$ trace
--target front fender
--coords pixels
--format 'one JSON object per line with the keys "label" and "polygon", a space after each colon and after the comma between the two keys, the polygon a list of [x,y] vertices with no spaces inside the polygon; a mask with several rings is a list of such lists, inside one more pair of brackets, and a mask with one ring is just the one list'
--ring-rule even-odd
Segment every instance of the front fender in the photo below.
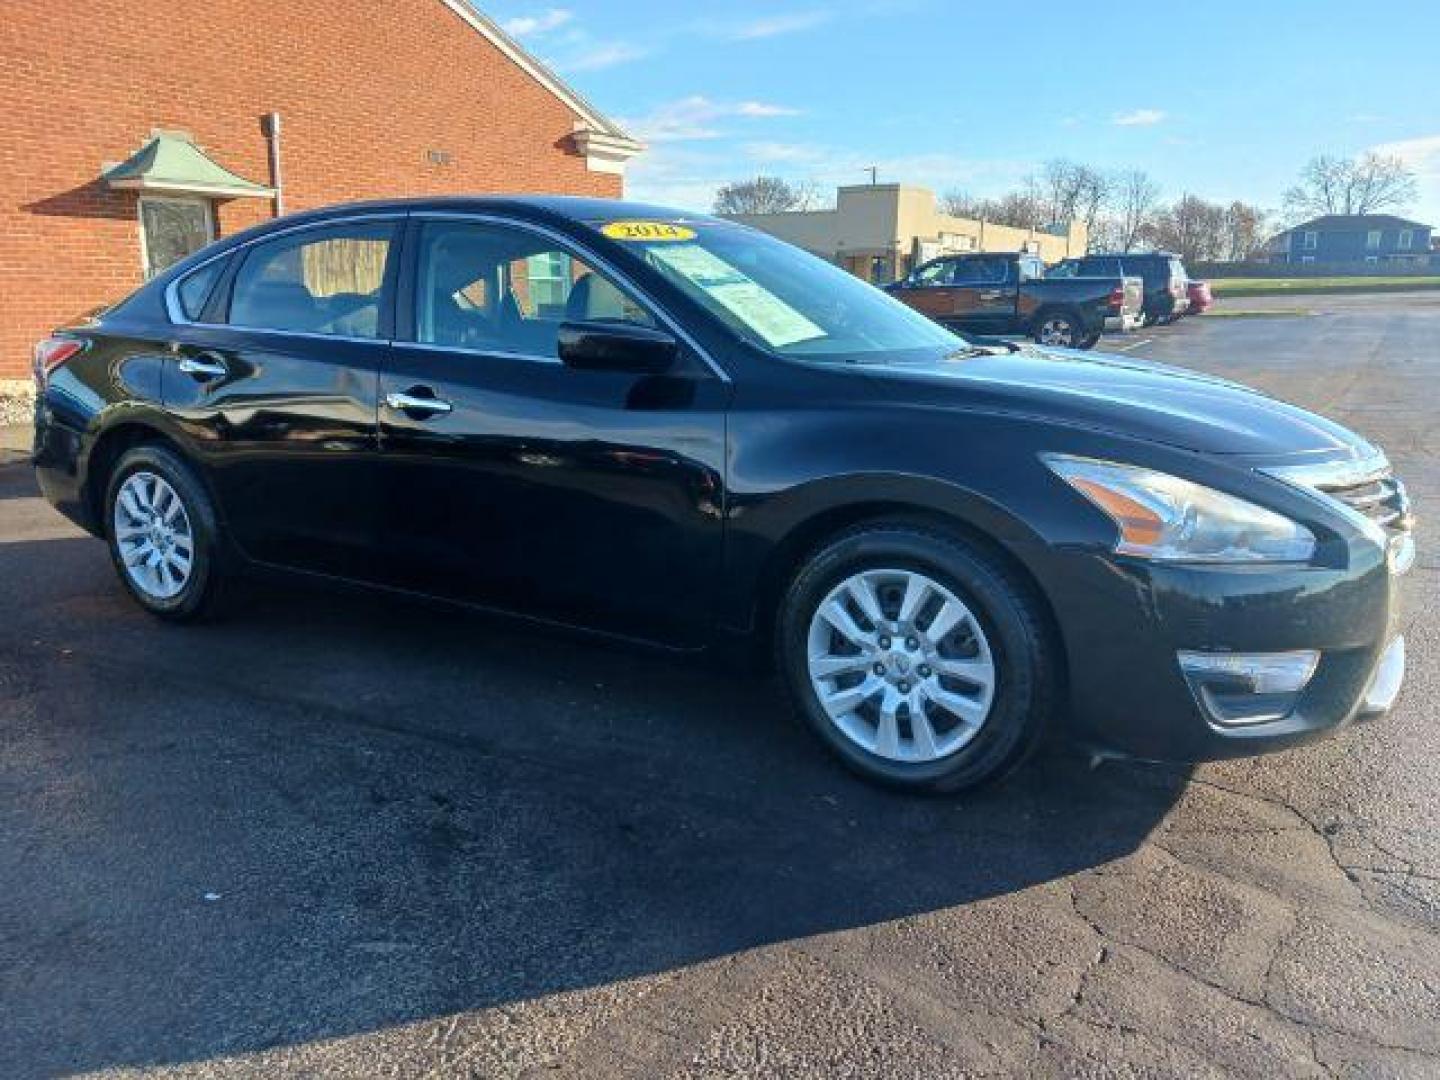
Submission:
{"label": "front fender", "polygon": [[786,567],[826,536],[859,520],[888,514],[915,513],[949,520],[997,545],[1037,577],[1048,552],[1056,543],[1104,539],[1104,534],[1089,535],[1092,518],[1076,515],[1073,501],[1054,502],[1057,481],[1041,461],[1034,425],[1017,418],[954,414],[873,400],[788,413],[782,418],[739,409],[732,414],[732,455],[719,623],[739,632],[753,628],[757,602],[766,595],[778,565]]}

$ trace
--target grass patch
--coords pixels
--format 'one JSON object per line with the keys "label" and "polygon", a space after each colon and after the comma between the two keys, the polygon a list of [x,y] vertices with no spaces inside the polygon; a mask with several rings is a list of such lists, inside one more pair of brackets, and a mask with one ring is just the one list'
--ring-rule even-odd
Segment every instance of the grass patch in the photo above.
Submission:
{"label": "grass patch", "polygon": [[1440,289],[1440,275],[1434,276],[1346,276],[1302,278],[1207,278],[1213,293],[1219,297],[1322,294],[1329,293],[1364,293]]}

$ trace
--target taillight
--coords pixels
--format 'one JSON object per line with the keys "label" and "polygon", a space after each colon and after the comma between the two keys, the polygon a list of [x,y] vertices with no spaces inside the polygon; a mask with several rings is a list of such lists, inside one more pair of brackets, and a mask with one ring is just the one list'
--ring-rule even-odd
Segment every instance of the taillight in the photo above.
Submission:
{"label": "taillight", "polygon": [[1107,303],[1110,309],[1118,311],[1123,309],[1125,295],[1123,286],[1117,286],[1110,292]]}
{"label": "taillight", "polygon": [[85,348],[85,343],[72,339],[52,337],[37,343],[33,352],[33,373],[37,385],[42,388],[46,386],[54,372],[65,363]]}

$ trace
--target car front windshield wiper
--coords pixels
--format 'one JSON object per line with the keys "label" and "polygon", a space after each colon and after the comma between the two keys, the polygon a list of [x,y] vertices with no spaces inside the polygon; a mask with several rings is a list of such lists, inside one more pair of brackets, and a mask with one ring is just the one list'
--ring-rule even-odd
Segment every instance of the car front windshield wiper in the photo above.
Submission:
{"label": "car front windshield wiper", "polygon": [[1000,340],[995,340],[982,343],[969,342],[964,346],[947,354],[944,359],[950,361],[969,359],[982,356],[992,356],[1013,354],[1020,351],[1021,346],[1016,343]]}

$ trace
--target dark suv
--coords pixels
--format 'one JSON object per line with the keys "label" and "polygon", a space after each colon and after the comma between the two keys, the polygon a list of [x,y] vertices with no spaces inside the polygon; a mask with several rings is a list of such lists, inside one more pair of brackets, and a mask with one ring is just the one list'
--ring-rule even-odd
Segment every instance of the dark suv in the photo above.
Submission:
{"label": "dark suv", "polygon": [[45,496],[107,544],[119,578],[140,606],[164,619],[191,620],[211,610],[224,582],[256,569],[351,581],[680,649],[708,648],[736,638],[767,647],[800,719],[852,769],[895,785],[955,790],[1012,770],[1047,729],[1062,724],[1086,741],[1148,757],[1194,759],[1255,753],[1311,739],[1394,702],[1405,660],[1395,621],[1399,576],[1415,558],[1407,499],[1381,451],[1338,425],[1231,383],[1141,362],[1026,346],[970,343],[833,265],[736,223],[638,204],[559,198],[476,198],[357,204],[288,217],[220,242],[166,272],[93,321],[64,330],[37,346],[36,468]]}
{"label": "dark suv", "polygon": [[1189,307],[1188,276],[1180,256],[1168,253],[1145,253],[1092,254],[1079,258],[1065,260],[1048,270],[1048,277],[1134,276],[1143,279],[1143,318],[1145,326],[1171,322],[1185,314]]}

